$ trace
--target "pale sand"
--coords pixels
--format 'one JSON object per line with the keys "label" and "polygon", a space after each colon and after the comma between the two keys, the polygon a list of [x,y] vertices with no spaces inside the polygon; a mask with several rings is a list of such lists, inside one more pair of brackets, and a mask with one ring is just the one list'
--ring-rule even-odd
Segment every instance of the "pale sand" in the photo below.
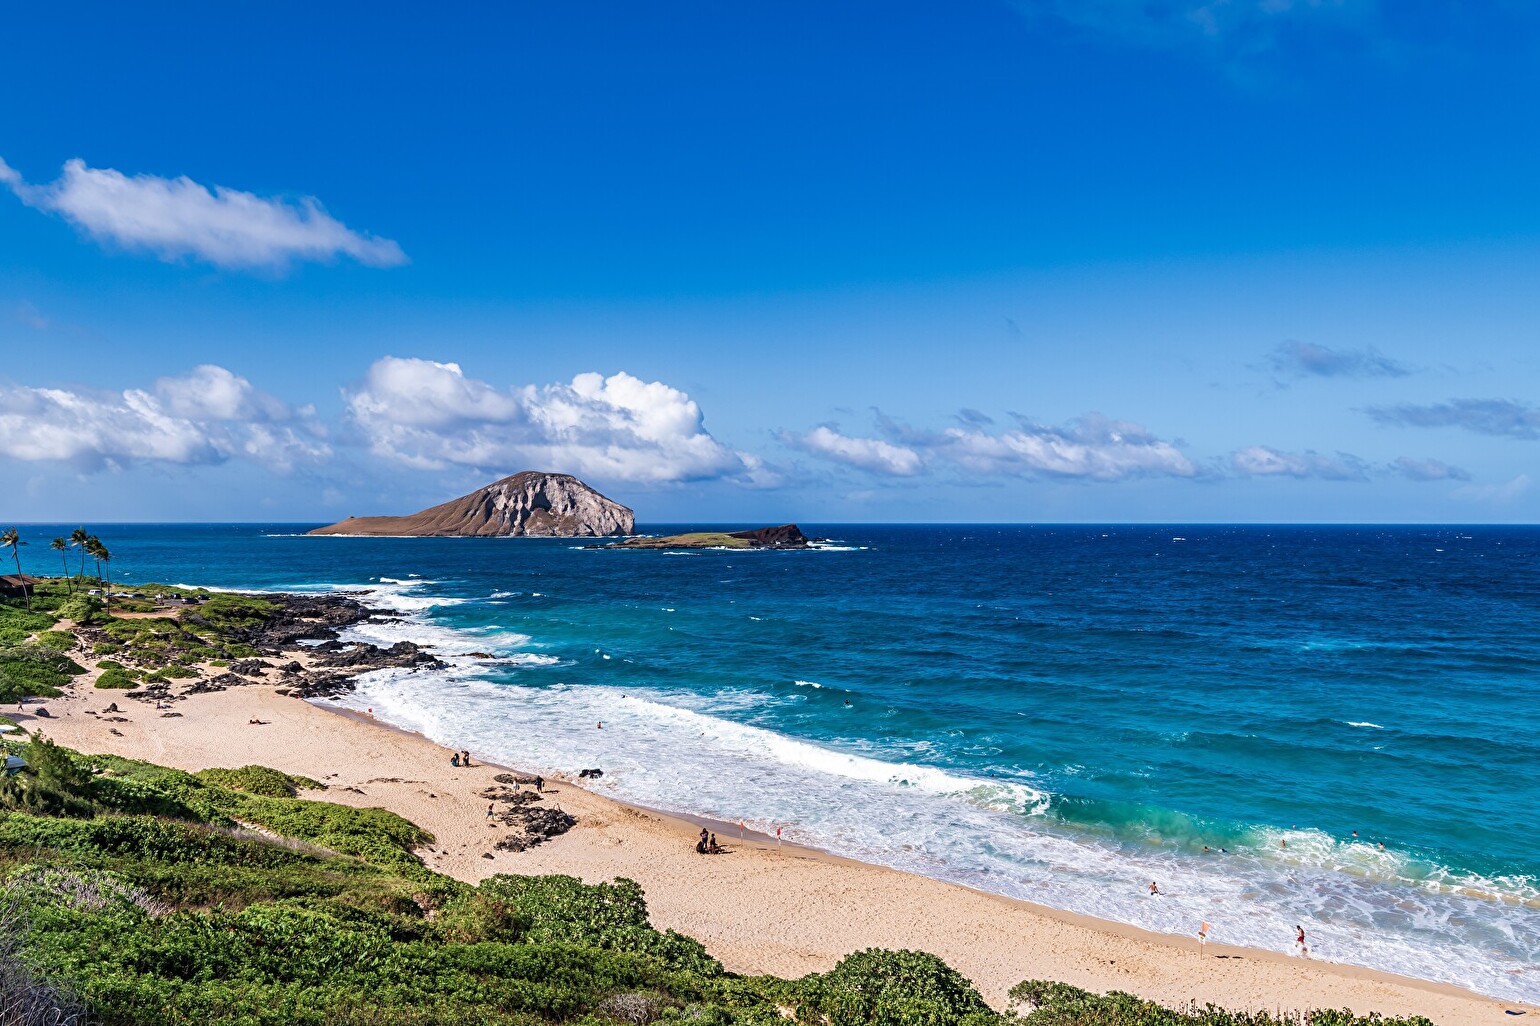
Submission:
{"label": "pale sand", "polygon": [[[1448,1026],[1519,1021],[1503,1013],[1506,1005],[1463,990],[1350,967],[1213,944],[1201,958],[1195,940],[1154,934],[788,845],[780,851],[768,838],[739,843],[732,827],[718,831],[732,854],[703,858],[692,849],[700,825],[619,803],[566,783],[548,781],[545,799],[575,815],[580,824],[567,834],[525,853],[493,852],[492,843],[507,831],[486,825],[486,800],[477,796],[501,767],[451,768],[447,751],[417,736],[274,693],[261,684],[190,698],[173,705],[183,716],[164,718],[149,705],[123,699],[120,692],[94,690],[83,680],[73,695],[45,702],[54,719],[6,713],[77,751],[115,753],[188,770],[260,764],[325,781],[325,801],[390,809],[433,832],[437,842],[421,856],[433,868],[471,883],[494,873],[563,873],[594,882],[625,876],[644,886],[653,923],[697,937],[732,971],[793,976],[828,969],[843,955],[869,946],[933,951],[974,981],[991,1004],[1003,1009],[1009,987],[1026,978],[1054,979],[1095,991],[1122,990],[1175,1006],[1194,1001],[1241,1009],[1350,1008],[1359,1013],[1421,1014]],[[116,700],[127,722],[112,722],[89,714]]]}

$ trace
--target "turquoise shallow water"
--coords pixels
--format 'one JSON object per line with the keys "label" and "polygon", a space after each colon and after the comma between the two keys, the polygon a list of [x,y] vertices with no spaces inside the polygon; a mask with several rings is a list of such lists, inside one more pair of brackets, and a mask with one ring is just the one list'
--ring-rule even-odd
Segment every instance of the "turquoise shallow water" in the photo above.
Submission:
{"label": "turquoise shallow water", "polygon": [[[1540,529],[1475,527],[810,527],[837,541],[815,552],[597,552],[564,541],[302,538],[294,526],[98,526],[125,581],[169,580],[249,589],[363,587],[399,617],[359,627],[360,636],[433,642],[446,654],[495,651],[498,664],[460,657],[448,672],[372,674],[351,701],[399,724],[497,760],[556,772],[601,765],[605,790],[638,803],[748,823],[854,856],[1166,932],[1190,934],[1207,919],[1217,940],[1287,950],[1295,923],[1304,924],[1319,955],[1461,984],[1499,996],[1540,1000],[1540,848],[1532,821],[1540,780]],[[64,528],[26,527],[27,556],[48,569],[46,541]],[[1146,896],[1152,878],[1168,895]]]}

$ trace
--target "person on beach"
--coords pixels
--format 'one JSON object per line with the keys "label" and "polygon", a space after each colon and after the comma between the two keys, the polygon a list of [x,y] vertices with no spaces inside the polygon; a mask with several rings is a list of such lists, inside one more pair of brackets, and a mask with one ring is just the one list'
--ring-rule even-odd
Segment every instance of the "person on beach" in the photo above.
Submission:
{"label": "person on beach", "polygon": [[491,819],[494,815],[494,807],[493,803],[489,803],[486,812],[486,817]]}
{"label": "person on beach", "polygon": [[1203,921],[1197,934],[1200,947],[1200,956],[1202,956],[1205,952],[1208,935],[1209,924],[1205,921]]}
{"label": "person on beach", "polygon": [[702,828],[696,847],[697,854],[708,854],[709,833],[707,829]]}
{"label": "person on beach", "polygon": [[543,777],[536,775],[534,783],[536,793],[543,793],[543,788],[544,782]]}
{"label": "person on beach", "polygon": [[451,766],[458,767],[461,765],[459,753],[452,753],[451,762]]}
{"label": "person on beach", "polygon": [[468,751],[461,750],[461,764],[466,767],[468,767],[472,765],[470,756]]}
{"label": "person on beach", "polygon": [[1148,891],[1151,896],[1160,896],[1162,893],[1156,881],[1153,881],[1149,884]]}
{"label": "person on beach", "polygon": [[1310,956],[1305,933],[1302,926],[1296,925],[1295,952],[1299,957],[1309,958]]}
{"label": "person on beach", "polygon": [[723,849],[719,845],[716,837],[713,832],[710,836],[708,851],[711,854],[717,854],[722,853]]}

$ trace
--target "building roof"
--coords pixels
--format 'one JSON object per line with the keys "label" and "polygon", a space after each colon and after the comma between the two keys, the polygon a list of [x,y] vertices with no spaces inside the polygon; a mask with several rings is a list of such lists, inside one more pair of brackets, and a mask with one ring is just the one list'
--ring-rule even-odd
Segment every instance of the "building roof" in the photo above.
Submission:
{"label": "building roof", "polygon": [[19,575],[0,575],[0,584],[12,587],[19,587],[23,586],[32,587],[43,583],[41,579],[25,574]]}

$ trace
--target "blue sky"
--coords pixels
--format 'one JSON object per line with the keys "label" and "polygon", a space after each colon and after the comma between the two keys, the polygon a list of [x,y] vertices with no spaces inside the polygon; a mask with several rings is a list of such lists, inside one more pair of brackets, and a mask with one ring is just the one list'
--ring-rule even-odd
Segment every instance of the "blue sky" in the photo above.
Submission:
{"label": "blue sky", "polygon": [[525,467],[573,471],[652,521],[1535,521],[1540,511],[1540,18],[1527,3],[1395,4],[1351,0],[985,0],[947,4],[503,4],[453,10],[280,4],[13,11],[0,60],[0,319],[0,520],[334,520],[346,514],[410,511]]}

